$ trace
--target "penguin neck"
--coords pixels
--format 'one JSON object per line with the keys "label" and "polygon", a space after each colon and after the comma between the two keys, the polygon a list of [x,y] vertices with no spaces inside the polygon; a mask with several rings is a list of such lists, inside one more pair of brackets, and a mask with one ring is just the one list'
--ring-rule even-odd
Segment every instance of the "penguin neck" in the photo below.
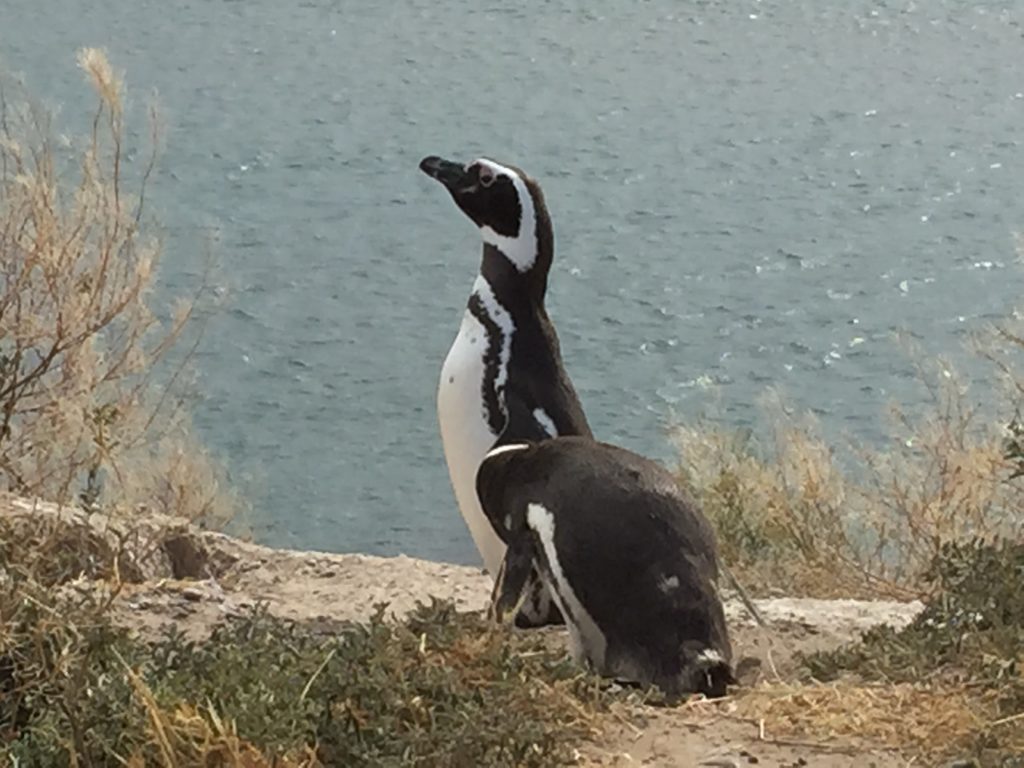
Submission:
{"label": "penguin neck", "polygon": [[[536,237],[529,238],[528,244],[535,249],[532,254],[516,253],[514,259],[506,254],[499,245],[484,241],[479,274],[491,287],[499,301],[509,309],[535,307],[543,311],[547,285],[548,274],[552,260],[552,247],[553,239],[549,222],[538,219]],[[530,264],[527,269],[521,271],[517,264]],[[517,243],[521,249],[527,243]]]}
{"label": "penguin neck", "polygon": [[546,290],[546,275],[540,274],[537,265],[525,272],[520,272],[503,254],[500,250],[489,244],[485,244],[478,279],[486,282],[497,301],[511,313],[524,321],[528,318],[544,312],[544,301]]}

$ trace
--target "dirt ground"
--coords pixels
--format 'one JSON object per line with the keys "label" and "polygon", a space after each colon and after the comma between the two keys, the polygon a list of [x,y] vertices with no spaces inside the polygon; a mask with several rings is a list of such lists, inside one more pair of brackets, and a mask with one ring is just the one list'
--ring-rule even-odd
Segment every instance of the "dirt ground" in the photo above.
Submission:
{"label": "dirt ground", "polygon": [[[161,564],[139,583],[125,583],[114,604],[115,620],[145,636],[171,625],[197,638],[205,636],[219,620],[262,602],[272,614],[306,623],[334,625],[342,621],[366,619],[378,603],[387,602],[389,613],[400,616],[431,596],[453,600],[461,610],[484,610],[491,590],[490,578],[478,568],[426,561],[403,556],[388,558],[354,554],[343,555],[270,549],[216,533],[188,530],[168,547]],[[831,648],[856,638],[865,628],[881,623],[903,626],[922,608],[919,603],[775,598],[753,601],[768,627],[760,627],[736,598],[726,603],[735,660],[751,659],[735,693],[717,703],[695,700],[674,708],[635,708],[608,716],[601,738],[578,746],[580,766],[714,766],[722,768],[756,765],[768,768],[823,766],[874,768],[927,764],[867,743],[839,739],[804,741],[781,738],[759,718],[736,714],[745,692],[773,683],[795,681],[795,652]],[[24,514],[30,510],[24,502],[0,505],[0,513]],[[548,629],[554,642],[565,642],[563,629]],[[160,571],[182,578],[160,578]]]}

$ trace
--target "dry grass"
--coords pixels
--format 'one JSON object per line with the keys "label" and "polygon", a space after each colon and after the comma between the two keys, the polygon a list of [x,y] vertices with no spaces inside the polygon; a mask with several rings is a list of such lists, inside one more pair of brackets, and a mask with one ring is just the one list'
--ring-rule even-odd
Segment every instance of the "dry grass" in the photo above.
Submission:
{"label": "dry grass", "polygon": [[673,431],[680,455],[680,474],[716,526],[724,559],[748,582],[788,593],[821,597],[844,596],[915,598],[928,593],[921,577],[949,541],[1019,536],[1024,522],[1024,484],[1014,475],[1019,466],[1008,452],[1007,429],[996,419],[1015,410],[1005,398],[998,414],[977,404],[995,398],[990,391],[980,398],[964,385],[948,363],[940,359],[918,367],[919,378],[927,395],[926,406],[913,413],[893,405],[889,411],[891,440],[881,448],[832,445],[822,437],[815,419],[795,416],[772,394],[764,402],[773,431],[760,443],[706,423]]}
{"label": "dry grass", "polygon": [[[794,416],[774,395],[765,399],[771,433],[760,443],[705,424],[677,429],[681,476],[715,523],[723,556],[746,585],[757,590],[816,596],[922,598],[926,609],[907,629],[875,628],[845,647],[802,660],[816,680],[780,682],[741,692],[732,703],[734,715],[763,724],[770,738],[894,748],[926,764],[968,754],[988,765],[1024,752],[1024,716],[1021,689],[1020,554],[1024,516],[1024,427],[1019,416],[1024,399],[1024,376],[1019,366],[1024,337],[1019,315],[976,335],[974,348],[994,366],[994,375],[972,390],[945,359],[918,363],[917,372],[927,403],[913,412],[895,405],[888,410],[890,438],[884,446],[832,445],[822,437],[814,418]],[[913,360],[925,359],[918,350],[909,350]]]}
{"label": "dry grass", "polygon": [[852,682],[838,682],[831,684],[792,685],[779,683],[762,685],[737,697],[730,708],[734,715],[763,725],[766,737],[849,744],[894,749],[923,758],[935,759],[961,753],[974,747],[980,731],[994,727],[993,707],[959,687],[922,686],[910,684],[874,685]]}
{"label": "dry grass", "polygon": [[120,658],[123,670],[146,714],[145,737],[148,743],[136,749],[125,761],[128,766],[146,766],[152,764],[154,755],[165,768],[175,768],[180,765],[202,765],[244,768],[310,768],[323,765],[313,748],[305,746],[280,755],[267,755],[253,744],[239,736],[235,722],[220,715],[211,703],[201,709],[188,703],[179,704],[172,712],[163,709],[149,686]]}
{"label": "dry grass", "polygon": [[234,498],[226,491],[220,470],[188,435],[183,383],[191,348],[198,340],[201,328],[194,323],[199,293],[178,303],[165,320],[157,316],[150,300],[162,246],[143,216],[146,188],[154,167],[158,138],[156,115],[151,110],[150,148],[139,161],[127,152],[122,80],[100,50],[84,49],[77,61],[97,95],[96,109],[85,141],[65,144],[55,139],[47,113],[33,106],[21,87],[5,80],[0,103],[0,484],[9,491],[62,504],[77,502],[115,512],[131,513],[139,504],[195,519],[220,520],[233,514]]}

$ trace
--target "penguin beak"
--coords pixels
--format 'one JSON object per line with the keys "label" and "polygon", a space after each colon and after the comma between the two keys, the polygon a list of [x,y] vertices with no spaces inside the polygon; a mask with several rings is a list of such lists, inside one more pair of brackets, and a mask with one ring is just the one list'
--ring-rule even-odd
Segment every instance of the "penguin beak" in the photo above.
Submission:
{"label": "penguin beak", "polygon": [[424,173],[443,184],[450,192],[454,193],[460,190],[466,180],[467,175],[463,165],[435,156],[430,156],[423,159],[419,166]]}

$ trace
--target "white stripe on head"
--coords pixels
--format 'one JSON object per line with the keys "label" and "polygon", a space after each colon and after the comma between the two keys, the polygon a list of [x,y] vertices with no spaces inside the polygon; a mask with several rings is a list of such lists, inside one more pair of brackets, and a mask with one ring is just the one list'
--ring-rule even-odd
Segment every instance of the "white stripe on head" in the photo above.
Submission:
{"label": "white stripe on head", "polygon": [[708,665],[721,664],[725,662],[724,658],[722,656],[717,650],[709,648],[698,653],[696,661],[700,664],[704,664]]}
{"label": "white stripe on head", "polygon": [[486,460],[505,453],[521,451],[525,450],[531,447],[529,443],[519,443],[515,444],[510,444],[499,446],[490,450],[485,456],[484,460]]}
{"label": "white stripe on head", "polygon": [[525,182],[514,170],[485,158],[480,158],[474,163],[487,167],[496,175],[506,176],[511,179],[518,195],[521,211],[520,225],[517,235],[513,237],[498,234],[490,227],[486,225],[480,228],[483,241],[497,248],[515,267],[520,272],[527,272],[537,260],[536,218],[533,199]]}
{"label": "white stripe on head", "polygon": [[554,541],[555,531],[554,515],[540,503],[527,503],[527,524],[537,535],[554,584],[548,584],[549,589],[565,620],[569,630],[573,654],[577,661],[587,660],[598,670],[604,669],[607,644],[605,636],[580,601],[565,575],[560,563]]}

